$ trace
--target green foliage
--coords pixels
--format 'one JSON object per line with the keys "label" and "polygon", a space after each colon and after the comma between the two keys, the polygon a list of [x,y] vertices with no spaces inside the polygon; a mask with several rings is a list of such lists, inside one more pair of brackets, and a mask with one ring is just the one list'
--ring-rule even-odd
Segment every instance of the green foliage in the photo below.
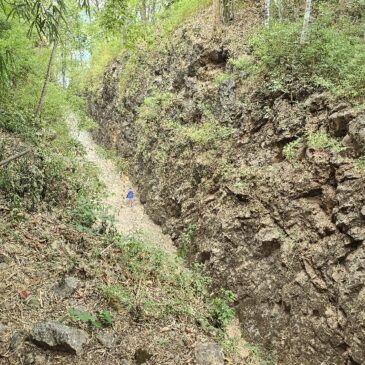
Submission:
{"label": "green foliage", "polygon": [[[176,112],[183,101],[180,95],[169,93],[156,93],[152,96],[145,98],[144,103],[138,111],[138,115],[136,123],[139,126],[140,134],[138,141],[138,151],[144,155],[148,153],[148,144],[155,138],[161,138],[162,134],[166,139],[166,135],[177,144],[190,144],[195,145],[200,148],[214,148],[219,142],[229,139],[233,133],[233,129],[220,124],[210,110],[203,105],[200,106],[202,115],[200,121],[195,124],[191,124],[189,120],[184,121],[185,116],[183,115],[176,119]],[[165,160],[167,151],[160,151],[159,157]],[[177,122],[179,118],[183,122]]]}
{"label": "green foliage", "polygon": [[266,356],[265,357],[262,350],[256,345],[250,343],[246,343],[245,347],[250,351],[250,358],[248,364],[249,365],[271,365],[275,363],[269,358],[268,360]]}
{"label": "green foliage", "polygon": [[[7,12],[7,17],[16,16],[26,21],[29,25],[28,35],[31,35],[34,29],[36,30],[40,38],[47,37],[52,40],[58,38],[61,24],[66,22],[65,16],[68,8],[68,4],[66,0],[20,0],[16,1],[0,0],[0,9]],[[90,10],[89,0],[74,0],[78,5],[88,11]]]}
{"label": "green foliage", "polygon": [[[88,86],[94,88],[98,82],[100,82],[105,70],[106,65],[114,59],[127,53],[127,50],[132,50],[138,54],[138,50],[144,50],[147,48],[152,52],[157,47],[167,41],[170,34],[186,20],[210,4],[210,0],[184,0],[156,2],[150,8],[156,7],[155,15],[151,15],[147,22],[142,20],[140,12],[141,6],[141,2],[137,0],[128,0],[122,1],[110,0],[106,2],[106,8],[98,15],[95,24],[101,23],[102,28],[106,30],[110,36],[97,38],[93,48],[93,55],[90,69],[83,73],[83,78],[89,79]],[[131,87],[122,76],[121,81],[125,86]],[[126,66],[127,67],[135,67],[134,60]],[[123,74],[131,74],[129,71]],[[149,1],[145,1],[148,6]]]}
{"label": "green foliage", "polygon": [[247,55],[242,55],[241,57],[235,58],[231,58],[228,60],[228,64],[232,67],[234,71],[238,71],[239,72],[241,77],[246,77],[250,75],[256,71],[256,67],[254,63],[254,61],[252,57]]}
{"label": "green foliage", "polygon": [[113,285],[103,288],[102,292],[104,296],[108,299],[116,300],[120,303],[129,311],[130,311],[134,308],[135,304],[135,299],[132,292],[122,285]]}
{"label": "green foliage", "polygon": [[189,140],[194,143],[208,146],[217,141],[226,139],[231,136],[232,132],[234,132],[230,128],[219,125],[216,121],[207,121],[202,124],[197,126],[185,125],[180,125],[176,124],[176,130],[179,136],[185,139]]}
{"label": "green foliage", "polygon": [[309,42],[304,46],[299,43],[302,22],[275,22],[268,28],[264,27],[251,38],[250,42],[253,49],[253,54],[256,58],[259,72],[270,77],[272,86],[284,90],[296,87],[321,87],[330,91],[339,96],[354,98],[359,98],[365,95],[365,44],[359,34],[362,34],[360,28],[350,22],[343,21],[340,25],[335,20],[335,14],[328,12],[325,8],[321,8],[311,27]]}
{"label": "green foliage", "polygon": [[80,195],[77,200],[76,205],[72,212],[73,222],[81,228],[84,227],[88,228],[92,228],[96,222],[98,218],[99,206],[97,202],[91,200],[86,196]]}
{"label": "green foliage", "polygon": [[309,147],[318,150],[327,150],[338,153],[343,151],[347,148],[340,143],[340,142],[324,133],[324,132],[319,131],[314,133],[310,133],[307,137],[308,148]]}
{"label": "green foliage", "polygon": [[287,160],[291,160],[295,158],[296,157],[299,150],[303,145],[304,141],[303,142],[303,138],[298,138],[298,139],[287,144],[283,149],[283,154]]}
{"label": "green foliage", "polygon": [[22,137],[27,140],[33,139],[35,137],[34,132],[34,128],[38,126],[35,121],[33,121],[30,113],[26,111],[20,110],[9,110],[0,109],[0,128],[11,133],[14,133]]}
{"label": "green foliage", "polygon": [[166,36],[167,36],[181,25],[183,22],[192,17],[196,14],[201,10],[210,5],[210,0],[178,0],[171,5],[166,11],[161,14],[159,27],[164,31]]}
{"label": "green foliage", "polygon": [[185,258],[186,257],[188,252],[197,227],[195,224],[189,224],[182,236],[180,242],[178,249],[178,254],[181,258]]}
{"label": "green foliage", "polygon": [[214,326],[218,328],[224,329],[230,322],[234,318],[235,314],[234,310],[230,306],[229,304],[234,302],[238,298],[232,291],[228,290],[222,290],[220,297],[216,298],[211,301],[211,306],[210,313]]}
{"label": "green foliage", "polygon": [[361,157],[356,160],[355,161],[355,165],[358,170],[362,172],[365,172],[365,156],[363,156]]}
{"label": "green foliage", "polygon": [[220,73],[216,75],[214,79],[215,84],[218,85],[218,86],[227,81],[235,79],[233,78],[235,77],[231,74],[227,73]]}
{"label": "green foliage", "polygon": [[[158,249],[145,244],[141,236],[136,234],[129,236],[114,236],[114,243],[119,251],[111,256],[123,266],[123,277],[120,282],[112,283],[100,291],[114,306],[117,302],[134,316],[145,318],[157,318],[184,317],[198,322],[208,327],[214,325],[221,330],[229,321],[233,312],[229,310],[229,304],[235,297],[231,291],[223,291],[221,296],[213,300],[209,297],[209,291],[211,287],[211,280],[202,274],[202,265],[195,265],[190,269],[186,269],[180,259]],[[189,235],[194,230],[190,227]]]}
{"label": "green foliage", "polygon": [[73,308],[69,310],[67,318],[73,321],[79,321],[88,325],[92,331],[100,328],[110,326],[113,324],[113,319],[111,314],[108,310],[104,310],[99,312],[94,315],[87,311],[79,310]]}

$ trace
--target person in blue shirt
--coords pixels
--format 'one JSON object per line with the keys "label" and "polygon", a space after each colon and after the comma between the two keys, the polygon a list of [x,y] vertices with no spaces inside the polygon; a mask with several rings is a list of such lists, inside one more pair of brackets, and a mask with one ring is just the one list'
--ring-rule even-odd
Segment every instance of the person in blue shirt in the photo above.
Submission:
{"label": "person in blue shirt", "polygon": [[129,207],[132,207],[133,205],[134,197],[134,193],[132,189],[133,188],[129,188],[127,194],[127,203]]}

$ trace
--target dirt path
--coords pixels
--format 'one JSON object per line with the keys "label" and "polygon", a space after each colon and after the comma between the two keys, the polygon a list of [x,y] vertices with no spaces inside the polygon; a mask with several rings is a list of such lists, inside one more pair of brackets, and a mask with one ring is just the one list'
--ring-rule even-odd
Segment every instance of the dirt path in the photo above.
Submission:
{"label": "dirt path", "polygon": [[[136,193],[136,189],[131,184],[127,176],[121,176],[111,160],[106,159],[100,156],[97,152],[97,145],[93,140],[89,132],[78,129],[76,116],[71,115],[68,120],[72,136],[83,145],[86,151],[86,158],[91,162],[96,165],[100,172],[100,179],[105,184],[108,195],[105,200],[105,204],[111,207],[115,214],[116,220],[115,224],[120,233],[127,234],[137,232],[143,234],[146,242],[152,245],[160,248],[173,254],[176,254],[176,249],[168,235],[163,234],[160,227],[152,222],[145,212],[143,207],[138,199],[138,195],[133,207],[131,208],[127,206],[125,197],[129,187],[133,188]],[[238,355],[242,359],[246,359],[250,356],[246,346],[246,342],[242,336],[238,320],[236,319],[227,327],[227,332],[228,338],[235,340],[238,350]]]}
{"label": "dirt path", "polygon": [[[139,202],[137,190],[133,187],[127,176],[120,174],[112,161],[101,157],[98,153],[98,146],[94,141],[88,131],[83,130],[79,130],[77,118],[71,114],[68,118],[68,123],[73,137],[82,144],[86,151],[86,158],[96,166],[100,172],[100,180],[105,184],[107,195],[104,202],[111,209],[115,216],[115,225],[119,232],[123,234],[129,234],[137,232],[143,235],[146,242],[171,253],[177,252],[169,236],[163,234],[161,228],[157,225],[147,216],[141,203]],[[137,194],[133,207],[128,207],[125,197],[130,186]]]}

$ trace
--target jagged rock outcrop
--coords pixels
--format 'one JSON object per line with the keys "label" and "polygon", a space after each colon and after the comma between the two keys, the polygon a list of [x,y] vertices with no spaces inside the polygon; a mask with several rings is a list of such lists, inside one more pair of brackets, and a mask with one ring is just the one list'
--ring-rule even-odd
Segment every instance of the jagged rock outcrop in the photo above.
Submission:
{"label": "jagged rock outcrop", "polygon": [[[279,364],[360,364],[365,362],[365,326],[363,312],[365,308],[365,256],[364,251],[365,229],[365,174],[356,165],[354,158],[359,157],[364,149],[364,117],[345,103],[333,103],[326,93],[309,93],[304,89],[296,95],[266,89],[264,84],[251,86],[241,75],[229,77],[224,72],[231,69],[228,59],[237,55],[233,39],[245,39],[237,30],[242,24],[236,23],[235,38],[228,28],[224,40],[212,39],[208,30],[191,23],[177,31],[168,43],[146,55],[141,51],[132,57],[126,56],[110,65],[106,71],[103,86],[98,94],[90,97],[90,112],[100,125],[94,136],[104,145],[116,148],[129,162],[131,176],[137,184],[149,215],[171,234],[177,245],[183,246],[190,260],[202,263],[216,282],[233,290],[238,294],[236,306],[247,341],[260,343],[277,358]],[[340,152],[325,148],[313,148],[305,142],[305,135],[319,131],[348,145],[348,150]],[[283,148],[300,137],[304,140],[292,162],[285,158]]]}

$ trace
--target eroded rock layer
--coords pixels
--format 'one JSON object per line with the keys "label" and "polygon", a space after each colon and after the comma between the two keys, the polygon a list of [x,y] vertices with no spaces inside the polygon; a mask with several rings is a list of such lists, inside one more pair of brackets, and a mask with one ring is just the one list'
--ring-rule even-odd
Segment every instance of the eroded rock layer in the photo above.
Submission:
{"label": "eroded rock layer", "polygon": [[[191,261],[202,263],[216,282],[235,291],[238,296],[236,306],[246,338],[253,342],[259,342],[283,364],[365,364],[365,290],[364,286],[365,260],[364,250],[365,230],[365,175],[356,160],[362,154],[365,140],[365,117],[345,103],[333,102],[328,94],[305,88],[288,93],[268,89],[263,81],[258,84],[235,70],[229,61],[244,51],[249,58],[249,48],[243,44],[245,25],[244,19],[224,31],[224,37],[212,36],[209,29],[191,23],[176,32],[171,39],[154,50],[140,50],[133,55],[125,55],[111,64],[105,73],[102,89],[90,97],[90,113],[100,124],[94,135],[102,145],[116,148],[121,156],[128,160],[130,174],[140,189],[148,214],[171,235],[181,251]],[[332,138],[348,148],[310,142],[308,136]],[[290,150],[288,143],[297,141]]]}

